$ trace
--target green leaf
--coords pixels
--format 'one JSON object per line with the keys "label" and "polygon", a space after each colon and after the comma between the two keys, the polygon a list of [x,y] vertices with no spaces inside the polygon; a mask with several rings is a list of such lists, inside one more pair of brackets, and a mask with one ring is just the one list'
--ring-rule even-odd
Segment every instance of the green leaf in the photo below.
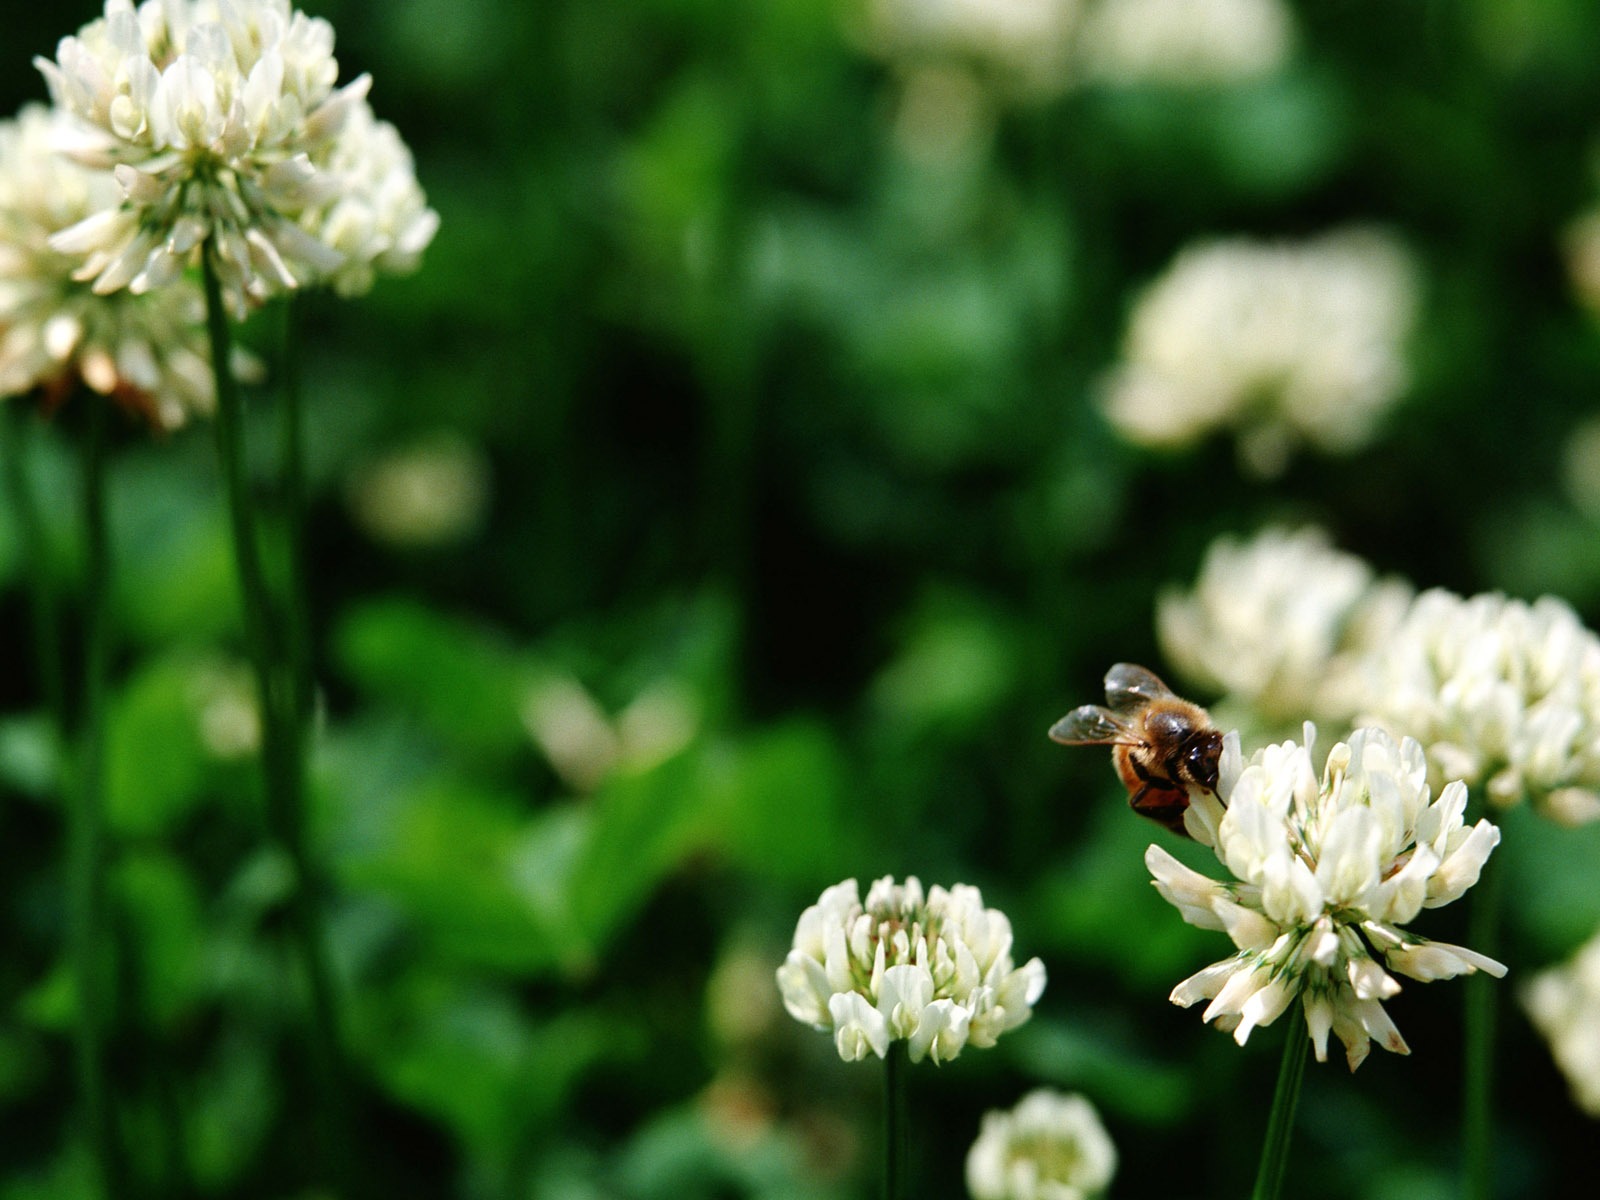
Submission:
{"label": "green leaf", "polygon": [[849,818],[846,771],[834,733],[821,723],[809,720],[793,720],[707,747],[701,769],[700,787],[705,797],[707,846],[766,879],[810,882],[852,857],[858,825]]}
{"label": "green leaf", "polygon": [[342,620],[335,633],[335,651],[340,663],[359,688],[373,698],[399,705],[449,745],[473,755],[506,759],[529,745],[520,714],[531,676],[528,662],[502,638],[478,624],[438,615],[422,604],[409,599],[394,598],[362,604]]}
{"label": "green leaf", "polygon": [[220,1189],[237,1182],[254,1162],[282,1106],[274,1075],[270,1042],[242,1035],[225,1037],[213,1059],[201,1071],[193,1093],[204,1101],[186,1109],[184,1132],[190,1170],[197,1183],[207,1189]]}
{"label": "green leaf", "polygon": [[598,1009],[575,1010],[538,1020],[508,992],[457,978],[417,976],[393,992],[373,1013],[374,1028],[381,1029],[382,1051],[370,1065],[386,1088],[396,1097],[443,1122],[475,1153],[503,1160],[559,1110],[574,1084],[597,1062],[637,1056],[645,1050],[639,1032]]}
{"label": "green leaf", "polygon": [[365,852],[346,852],[339,866],[348,885],[376,892],[398,906],[410,924],[427,939],[429,953],[447,961],[521,974],[553,970],[578,955],[570,931],[549,925],[519,880],[527,856],[529,831],[535,823],[515,797],[479,788],[455,778],[437,778],[412,788],[391,803],[386,836],[374,836]]}
{"label": "green leaf", "polygon": [[133,675],[109,704],[106,728],[106,806],[109,825],[121,834],[146,836],[166,831],[183,819],[199,800],[212,759],[201,738],[202,705],[200,668],[188,659],[168,658],[153,660]]}
{"label": "green leaf", "polygon": [[129,926],[128,952],[134,957],[134,982],[137,987],[141,1019],[170,1033],[195,1009],[201,998],[206,931],[196,884],[179,860],[159,851],[147,850],[125,856],[117,865],[111,886]]}
{"label": "green leaf", "polygon": [[701,845],[706,831],[707,808],[693,757],[680,756],[642,774],[614,774],[588,802],[589,831],[573,868],[570,897],[574,918],[597,948],[602,946],[643,904],[656,886],[691,850]]}

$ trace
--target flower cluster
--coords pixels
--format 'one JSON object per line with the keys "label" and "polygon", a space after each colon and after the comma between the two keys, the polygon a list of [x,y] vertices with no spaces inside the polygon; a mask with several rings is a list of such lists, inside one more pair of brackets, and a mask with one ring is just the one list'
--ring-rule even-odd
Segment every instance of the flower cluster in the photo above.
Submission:
{"label": "flower cluster", "polygon": [[1418,596],[1399,626],[1366,661],[1360,709],[1363,720],[1418,739],[1439,771],[1482,787],[1490,800],[1503,805],[1529,799],[1546,815],[1569,825],[1600,818],[1600,641],[1564,602],[1549,596],[1530,604],[1492,593],[1466,598],[1435,588]]}
{"label": "flower cluster", "polygon": [[200,330],[203,300],[197,287],[187,280],[148,297],[97,297],[69,278],[76,262],[50,245],[53,234],[117,203],[118,186],[109,174],[90,170],[57,155],[54,149],[64,118],[42,105],[29,105],[13,120],[0,122],[0,395],[14,395],[38,388],[54,399],[81,383],[168,430],[182,423],[191,412],[211,410],[213,391],[208,351]]}
{"label": "flower cluster", "polygon": [[1250,725],[1272,728],[1297,713],[1342,725],[1369,724],[1423,743],[1437,785],[1457,777],[1503,806],[1528,798],[1541,813],[1569,826],[1600,818],[1600,641],[1565,603],[1549,596],[1530,604],[1492,593],[1464,598],[1438,588],[1415,595],[1404,581],[1378,578],[1369,563],[1333,548],[1316,530],[1293,534],[1270,529],[1247,543],[1224,537],[1209,549],[1193,589],[1167,593],[1158,609],[1158,628],[1166,654],[1188,680],[1225,693],[1220,706]]}
{"label": "flower cluster", "polygon": [[1394,1053],[1409,1051],[1381,1003],[1401,990],[1390,970],[1424,982],[1479,971],[1504,975],[1502,964],[1462,947],[1429,941],[1402,928],[1423,910],[1452,902],[1474,884],[1501,834],[1492,823],[1463,824],[1467,788],[1454,781],[1432,802],[1422,747],[1410,738],[1398,743],[1383,730],[1361,729],[1329,752],[1320,782],[1310,756],[1315,730],[1307,724],[1304,746],[1289,742],[1267,747],[1244,761],[1236,733],[1226,738],[1216,795],[1197,793],[1187,816],[1188,830],[1213,850],[1237,881],[1220,883],[1186,867],[1155,845],[1145,855],[1157,889],[1192,925],[1228,933],[1238,951],[1179,984],[1169,997],[1184,1008],[1207,999],[1204,1015],[1243,1044],[1255,1027],[1270,1024],[1299,998],[1318,1060],[1325,1062],[1329,1032],[1343,1042],[1351,1071],[1365,1059],[1372,1039]]}
{"label": "flower cluster", "polygon": [[1087,1200],[1108,1188],[1117,1166],[1116,1149],[1091,1103],[1082,1096],[1038,1089],[1028,1094],[1011,1111],[987,1113],[966,1161],[967,1188],[974,1200]]}
{"label": "flower cluster", "polygon": [[1247,542],[1223,537],[1208,549],[1192,591],[1169,590],[1158,602],[1157,629],[1166,658],[1189,680],[1243,703],[1269,727],[1312,716],[1349,717],[1354,674],[1361,657],[1397,625],[1413,592],[1402,580],[1380,579],[1365,560],[1334,548],[1323,530],[1269,528]]}
{"label": "flower cluster", "polygon": [[338,139],[331,143],[327,161],[318,166],[342,184],[325,203],[307,210],[300,220],[304,230],[342,256],[342,262],[330,273],[328,281],[340,295],[351,296],[369,291],[377,273],[404,274],[414,271],[438,227],[439,215],[427,206],[425,196],[416,179],[413,156],[392,124],[377,119],[366,104],[353,108]]}
{"label": "flower cluster", "polygon": [[1131,441],[1158,447],[1186,446],[1220,429],[1233,429],[1244,465],[1261,476],[1280,474],[1297,444],[1304,442],[1326,452],[1351,452],[1366,443],[1379,417],[1399,397],[1408,382],[1403,350],[1418,304],[1416,270],[1402,243],[1377,230],[1351,229],[1299,244],[1270,244],[1240,238],[1199,243],[1185,250],[1138,300],[1125,335],[1122,359],[1105,380],[1103,402],[1109,421]]}
{"label": "flower cluster", "polygon": [[1600,935],[1594,936],[1568,963],[1539,973],[1526,988],[1521,999],[1531,1021],[1549,1043],[1555,1059],[1567,1079],[1576,1104],[1590,1115],[1600,1119]]}
{"label": "flower cluster", "polygon": [[59,147],[90,166],[114,173],[121,199],[55,236],[54,247],[81,260],[76,276],[101,293],[155,290],[176,280],[208,240],[215,244],[222,284],[235,315],[278,292],[328,280],[348,291],[363,287],[372,269],[409,266],[432,235],[434,224],[413,181],[409,156],[388,127],[374,121],[366,107],[367,75],[337,89],[332,26],[291,8],[288,0],[148,0],[134,9],[130,0],[107,0],[103,16],[60,42],[55,60],[36,59],[57,105],[79,122]]}
{"label": "flower cluster", "polygon": [[914,875],[898,885],[887,875],[871,885],[863,905],[854,878],[829,888],[800,917],[789,954],[776,976],[786,1009],[796,1019],[833,1034],[838,1053],[847,1062],[887,1054],[891,1040],[905,1040],[911,1060],[943,1062],[956,1057],[964,1046],[986,1047],[1027,1020],[1047,981],[1043,964],[1035,957],[1019,968],[1013,967],[1011,926],[1004,913],[984,907],[978,888],[958,884],[948,890],[936,885],[926,893]]}

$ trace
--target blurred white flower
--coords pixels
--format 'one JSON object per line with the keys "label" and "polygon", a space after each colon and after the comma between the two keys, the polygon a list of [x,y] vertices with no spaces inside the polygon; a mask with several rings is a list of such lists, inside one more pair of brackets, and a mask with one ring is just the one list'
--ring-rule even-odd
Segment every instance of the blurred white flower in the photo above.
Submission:
{"label": "blurred white flower", "polygon": [[555,677],[530,688],[519,710],[524,726],[561,778],[580,792],[593,791],[612,774],[622,753],[621,742],[608,716],[586,687],[574,678]]}
{"label": "blurred white flower", "polygon": [[243,664],[223,661],[207,661],[198,665],[190,685],[190,699],[196,710],[196,718],[202,744],[217,760],[232,761],[250,758],[260,749],[261,724],[251,673]]}
{"label": "blurred white flower", "polygon": [[1600,312],[1600,207],[1584,213],[1573,221],[1564,232],[1562,246],[1569,274],[1579,300],[1593,312]]}
{"label": "blurred white flower", "polygon": [[1028,93],[1051,93],[1065,87],[1074,31],[1083,0],[868,0],[866,38],[875,52],[906,67],[918,63],[947,62],[973,67],[997,88]]}
{"label": "blurred white flower", "polygon": [[1549,1043],[1553,1057],[1567,1079],[1575,1103],[1588,1114],[1600,1119],[1600,934],[1595,935],[1566,963],[1539,973],[1525,988],[1520,998],[1532,1022]]}
{"label": "blurred white flower", "polygon": [[966,1163],[967,1188],[974,1200],[1086,1200],[1106,1190],[1117,1168],[1116,1149],[1091,1102],[1079,1095],[1038,1089],[1028,1094],[1010,1112],[991,1111],[984,1116],[979,1136],[969,1151]]}
{"label": "blurred white flower", "polygon": [[[57,235],[55,248],[83,258],[78,274],[99,292],[143,292],[169,285],[193,261],[206,238],[215,239],[224,290],[234,314],[241,317],[249,304],[330,276],[345,265],[345,253],[320,239],[334,231],[368,254],[382,234],[354,237],[346,225],[311,221],[316,237],[298,223],[307,211],[328,210],[341,193],[367,194],[366,204],[406,242],[372,254],[368,267],[392,251],[402,264],[427,236],[405,217],[411,203],[379,201],[384,181],[404,174],[382,134],[355,132],[359,145],[391,154],[389,164],[350,168],[337,145],[352,115],[363,108],[371,79],[364,75],[337,91],[332,26],[291,8],[288,0],[148,0],[135,9],[130,0],[107,0],[103,16],[59,43],[56,60],[35,59],[58,106],[79,118],[79,128],[61,146],[89,165],[114,171],[122,199]],[[358,263],[342,285],[358,287],[362,268]]]}
{"label": "blurred white flower", "polygon": [[457,435],[439,434],[394,451],[353,471],[346,490],[347,503],[355,520],[370,536],[394,546],[435,547],[459,541],[475,533],[484,520],[489,494],[489,465],[480,449]]}
{"label": "blurred white flower", "polygon": [[1367,443],[1381,414],[1401,395],[1409,379],[1403,351],[1418,305],[1418,279],[1413,259],[1396,237],[1376,230],[1351,228],[1298,244],[1271,244],[1236,237],[1191,245],[1139,296],[1125,335],[1121,361],[1105,379],[1103,402],[1109,420],[1127,439],[1150,446],[1179,447],[1222,429],[1234,430],[1244,466],[1262,476],[1280,474],[1296,444],[1307,443],[1325,452],[1350,452]]}
{"label": "blurred white flower", "polygon": [[1567,495],[1574,505],[1592,521],[1600,521],[1600,416],[1591,416],[1580,421],[1570,433],[1563,453],[1562,480]]}
{"label": "blurred white flower", "polygon": [[1244,1043],[1254,1028],[1271,1023],[1299,998],[1318,1061],[1325,1061],[1329,1032],[1341,1039],[1352,1072],[1366,1058],[1372,1038],[1394,1053],[1410,1052],[1380,1002],[1401,990],[1388,969],[1424,982],[1482,970],[1502,977],[1504,965],[1462,947],[1429,941],[1401,928],[1425,909],[1450,903],[1474,884],[1501,834],[1488,820],[1465,827],[1466,787],[1453,781],[1432,804],[1422,748],[1410,738],[1398,743],[1382,730],[1362,729],[1330,750],[1320,782],[1312,764],[1313,726],[1305,725],[1305,746],[1285,741],[1243,759],[1236,732],[1225,738],[1217,795],[1199,792],[1192,799],[1186,825],[1195,839],[1211,847],[1238,882],[1220,883],[1190,869],[1155,844],[1145,854],[1156,888],[1192,926],[1227,932],[1238,952],[1178,984],[1169,997],[1182,1007],[1209,1000],[1203,1016]]}
{"label": "blurred white flower", "polygon": [[52,248],[52,235],[118,202],[119,189],[110,175],[78,165],[53,151],[66,119],[41,105],[29,105],[13,120],[0,122],[0,395],[16,395],[38,387],[54,398],[62,397],[80,382],[167,430],[182,424],[191,412],[209,412],[213,405],[213,384],[203,326],[203,299],[192,282],[180,280],[157,296],[98,296],[71,277],[77,260]]}
{"label": "blurred white flower", "polygon": [[1600,818],[1600,641],[1564,602],[1549,596],[1530,604],[1491,593],[1467,599],[1436,588],[1419,595],[1398,628],[1368,656],[1363,667],[1361,720],[1419,740],[1439,772],[1483,787],[1490,801],[1504,806],[1529,799],[1543,814],[1568,825]]}
{"label": "blurred white flower", "polygon": [[1371,566],[1359,557],[1335,549],[1325,532],[1315,528],[1294,529],[1267,528],[1248,541],[1223,536],[1208,549],[1192,592],[1169,590],[1158,600],[1157,630],[1166,659],[1193,683],[1224,693],[1225,702],[1242,702],[1268,727],[1309,716],[1349,719],[1351,676],[1362,652],[1375,645],[1398,624],[1412,595],[1409,585],[1395,579],[1380,580]]}
{"label": "blurred white flower", "polygon": [[619,770],[647,771],[677,754],[693,740],[700,728],[700,709],[690,690],[670,679],[658,680],[641,691],[613,720],[584,685],[571,677],[557,676],[541,680],[529,688],[519,709],[523,725],[562,780],[579,792],[595,791]]}
{"label": "blurred white flower", "polygon": [[1282,68],[1294,51],[1295,31],[1293,16],[1281,0],[1100,0],[1086,11],[1079,35],[1078,57],[1085,76],[1123,84],[1146,83],[1186,86],[1233,83],[1273,73]]}
{"label": "blurred white flower", "polygon": [[937,1063],[956,1057],[964,1046],[991,1047],[1000,1035],[1027,1021],[1045,985],[1045,969],[1037,957],[1015,969],[1011,955],[1012,931],[1005,914],[984,907],[978,888],[959,884],[948,890],[936,885],[926,893],[914,875],[898,886],[887,876],[873,883],[863,905],[854,878],[829,888],[800,916],[790,953],[776,975],[786,1009],[796,1019],[833,1034],[839,1055],[847,1061],[886,1055],[890,1041],[904,1040],[912,1062],[928,1057]]}

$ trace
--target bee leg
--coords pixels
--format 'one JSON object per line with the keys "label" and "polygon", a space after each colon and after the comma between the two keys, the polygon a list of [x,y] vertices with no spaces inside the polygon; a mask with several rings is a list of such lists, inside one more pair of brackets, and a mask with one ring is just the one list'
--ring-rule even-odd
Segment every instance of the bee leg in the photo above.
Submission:
{"label": "bee leg", "polygon": [[1142,795],[1153,787],[1163,784],[1166,781],[1160,780],[1149,771],[1137,758],[1130,755],[1127,760],[1129,766],[1135,775],[1144,785],[1138,794]]}
{"label": "bee leg", "polygon": [[1153,820],[1180,836],[1188,837],[1184,822],[1184,814],[1190,804],[1187,792],[1180,788],[1174,788],[1165,782],[1152,779],[1130,797],[1130,807],[1140,815]]}

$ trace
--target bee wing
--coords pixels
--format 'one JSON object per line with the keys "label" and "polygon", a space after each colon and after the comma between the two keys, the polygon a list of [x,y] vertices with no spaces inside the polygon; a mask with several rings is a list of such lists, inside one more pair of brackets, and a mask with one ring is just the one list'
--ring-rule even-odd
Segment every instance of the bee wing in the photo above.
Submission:
{"label": "bee wing", "polygon": [[1176,696],[1160,678],[1146,668],[1130,663],[1117,663],[1107,673],[1104,680],[1107,702],[1112,710],[1119,713],[1127,713],[1141,708],[1153,700]]}
{"label": "bee wing", "polygon": [[1103,707],[1095,705],[1083,705],[1058,720],[1049,731],[1049,737],[1059,743],[1073,745],[1133,744],[1138,740],[1133,737],[1128,723],[1119,715]]}

